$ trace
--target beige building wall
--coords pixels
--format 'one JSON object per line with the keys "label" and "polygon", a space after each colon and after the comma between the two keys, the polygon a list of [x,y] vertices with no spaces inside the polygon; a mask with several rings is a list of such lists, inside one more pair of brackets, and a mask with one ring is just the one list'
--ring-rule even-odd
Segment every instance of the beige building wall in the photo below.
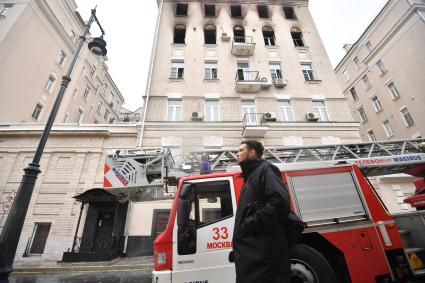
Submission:
{"label": "beige building wall", "polygon": [[[423,83],[424,76],[423,67],[425,63],[425,53],[423,49],[425,42],[425,2],[417,0],[390,0],[345,56],[335,69],[339,82],[348,101],[351,112],[356,121],[361,121],[360,130],[362,140],[373,140],[398,139],[424,137],[425,132],[425,122],[423,111],[425,104],[425,87]],[[363,80],[365,75],[369,80],[371,86],[367,86]],[[380,107],[374,106],[373,100],[379,100]],[[366,115],[362,118],[359,112],[363,110]],[[370,42],[369,49],[365,46]],[[353,62],[358,57],[358,63]],[[355,90],[355,95],[351,94]],[[384,127],[384,123],[389,126]]]}
{"label": "beige building wall", "polygon": [[[269,19],[259,19],[256,2],[246,3],[242,1],[217,2],[209,1],[178,1],[189,5],[187,16],[175,16],[177,1],[164,1],[162,6],[159,0],[159,16],[152,65],[146,97],[146,118],[142,125],[142,146],[147,147],[160,145],[173,148],[182,147],[186,150],[208,148],[234,148],[242,140],[244,130],[242,104],[248,100],[254,102],[256,113],[274,113],[278,119],[267,123],[268,129],[260,139],[269,147],[354,142],[359,141],[358,122],[354,121],[349,111],[347,100],[343,95],[331,67],[330,62],[308,8],[308,1],[262,1],[257,3],[268,5]],[[269,86],[252,93],[237,91],[235,80],[238,62],[249,63],[250,71],[259,71],[259,78],[265,77]],[[253,56],[236,56],[232,54],[233,26],[244,26],[245,36],[252,36],[255,46]],[[190,119],[193,111],[206,115],[206,101],[218,101],[218,120],[214,121]],[[329,118],[325,121],[310,122],[306,118],[306,113],[313,112],[313,101],[322,101]],[[272,80],[269,63],[279,63],[287,83],[283,89],[271,85]],[[176,121],[168,121],[169,101],[181,100],[181,117]],[[279,114],[278,101],[285,101],[290,103],[294,119],[288,122]],[[205,25],[213,25],[217,29],[216,44],[204,44],[204,29]],[[184,75],[182,79],[171,79],[171,63],[176,60],[184,63]],[[186,29],[185,44],[173,43],[173,34],[175,25],[184,25]],[[217,62],[217,80],[206,80],[204,71],[205,62]],[[262,31],[264,27],[272,28],[275,34],[275,46],[265,45]],[[314,80],[305,81],[300,63],[310,63],[314,71]],[[298,28],[302,33],[304,47],[295,47],[291,35],[292,28]],[[204,17],[204,3],[215,4],[216,17]],[[230,5],[240,5],[242,9],[242,18],[232,18],[230,14]],[[283,6],[293,7],[296,16],[296,20],[286,19],[283,10]],[[222,33],[227,33],[231,40],[222,39]]]}
{"label": "beige building wall", "polygon": [[[49,1],[33,0],[24,2],[20,1],[7,1],[9,4],[7,12],[0,20],[1,27],[0,34],[0,98],[2,102],[0,106],[0,123],[21,122],[46,122],[60,88],[61,80],[66,73],[78,41],[84,29],[84,23],[76,10],[77,6],[74,0]],[[56,122],[79,123],[113,123],[118,120],[121,106],[125,101],[109,74],[105,61],[107,58],[98,57],[90,53],[85,43],[79,55],[79,59],[76,64],[56,118]],[[4,8],[6,4],[0,4],[0,8]]]}
{"label": "beige building wall", "polygon": [[[138,128],[134,125],[67,125],[63,124],[54,126],[46,146],[40,165],[41,173],[38,177],[28,210],[15,259],[15,263],[26,263],[34,261],[54,261],[61,260],[63,252],[71,248],[80,210],[80,204],[73,197],[90,189],[103,187],[103,171],[107,150],[119,148],[133,148],[138,139]],[[22,179],[24,169],[33,158],[39,138],[43,129],[42,125],[14,124],[0,127],[0,195],[2,202],[2,206],[0,210],[0,230],[2,229],[8,215],[8,210],[3,206],[8,197],[14,197]],[[35,257],[24,257],[24,252],[37,222],[51,223],[51,227],[43,254]],[[81,236],[84,224],[85,209],[80,227],[79,236]],[[147,219],[148,226],[152,219]]]}

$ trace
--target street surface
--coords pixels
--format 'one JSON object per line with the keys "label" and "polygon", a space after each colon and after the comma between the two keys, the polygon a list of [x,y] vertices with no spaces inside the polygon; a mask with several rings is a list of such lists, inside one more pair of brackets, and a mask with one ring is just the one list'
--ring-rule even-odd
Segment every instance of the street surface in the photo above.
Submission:
{"label": "street surface", "polygon": [[129,270],[127,271],[105,272],[79,272],[71,273],[71,272],[51,274],[38,274],[28,275],[12,274],[9,278],[9,283],[71,283],[76,282],[95,283],[151,283],[151,276],[150,272],[144,271],[139,271]]}

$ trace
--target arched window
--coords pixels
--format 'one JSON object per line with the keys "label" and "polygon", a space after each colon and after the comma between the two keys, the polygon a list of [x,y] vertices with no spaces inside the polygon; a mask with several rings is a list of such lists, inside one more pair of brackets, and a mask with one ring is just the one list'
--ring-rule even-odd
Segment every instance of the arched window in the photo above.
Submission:
{"label": "arched window", "polygon": [[245,32],[243,27],[241,26],[236,26],[233,28],[234,40],[236,42],[245,42]]}
{"label": "arched window", "polygon": [[293,40],[295,46],[298,47],[303,47],[304,45],[303,41],[302,34],[301,30],[298,28],[295,27],[291,28],[291,36]]}
{"label": "arched window", "polygon": [[274,30],[270,27],[263,27],[262,31],[265,44],[266,45],[270,46],[274,46],[275,44],[275,35]]}
{"label": "arched window", "polygon": [[176,25],[174,28],[174,43],[185,43],[185,37],[186,27],[183,25]]}
{"label": "arched window", "polygon": [[216,44],[216,30],[215,26],[211,25],[206,25],[204,28],[204,43],[207,44]]}

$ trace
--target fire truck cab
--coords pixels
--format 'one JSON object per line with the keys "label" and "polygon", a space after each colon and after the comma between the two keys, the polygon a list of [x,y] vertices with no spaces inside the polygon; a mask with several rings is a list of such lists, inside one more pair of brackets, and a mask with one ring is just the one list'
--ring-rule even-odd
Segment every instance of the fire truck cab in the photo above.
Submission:
{"label": "fire truck cab", "polygon": [[[294,247],[291,252],[291,275],[293,282],[359,283],[386,282],[402,282],[412,274],[411,259],[407,256],[397,224],[384,205],[368,180],[356,164],[337,163],[307,162],[296,164],[278,164],[291,199],[291,208],[306,224],[301,244]],[[235,283],[235,269],[231,258],[233,229],[238,199],[244,182],[239,170],[231,172],[192,176],[180,179],[167,226],[154,242],[154,260],[153,283],[189,282],[210,283],[214,282],[227,283]],[[425,267],[416,265],[416,271],[422,271]]]}

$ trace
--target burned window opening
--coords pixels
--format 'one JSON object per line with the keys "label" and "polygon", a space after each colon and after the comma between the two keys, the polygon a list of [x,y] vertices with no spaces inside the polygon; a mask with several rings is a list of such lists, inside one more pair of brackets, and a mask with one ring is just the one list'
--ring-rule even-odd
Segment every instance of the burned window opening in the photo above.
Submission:
{"label": "burned window opening", "polygon": [[205,4],[204,7],[204,12],[206,17],[214,17],[216,16],[215,5],[213,4]]}
{"label": "burned window opening", "polygon": [[188,4],[178,3],[177,2],[176,9],[176,16],[187,16],[188,8]]}
{"label": "burned window opening", "polygon": [[241,18],[242,16],[242,9],[240,5],[232,5],[231,8],[231,17],[236,18]]}
{"label": "burned window opening", "polygon": [[262,18],[269,18],[269,16],[268,7],[265,5],[257,5],[257,9],[259,17]]}
{"label": "burned window opening", "polygon": [[265,44],[265,45],[270,46],[275,46],[275,35],[273,29],[268,27],[264,27],[262,31]]}
{"label": "burned window opening", "polygon": [[234,40],[236,42],[245,42],[245,35],[244,28],[240,26],[236,26],[233,28]]}
{"label": "burned window opening", "polygon": [[204,43],[207,44],[216,44],[216,30],[215,26],[211,25],[206,25],[204,29]]}
{"label": "burned window opening", "polygon": [[174,41],[172,42],[177,43],[184,44],[185,42],[185,34],[186,30],[185,26],[181,25],[176,25],[174,29]]}
{"label": "burned window opening", "polygon": [[295,28],[291,29],[291,36],[293,40],[295,46],[298,47],[303,47],[305,46],[302,38],[302,33],[299,29]]}
{"label": "burned window opening", "polygon": [[286,19],[290,19],[292,20],[296,19],[296,17],[293,7],[283,7],[284,14]]}

